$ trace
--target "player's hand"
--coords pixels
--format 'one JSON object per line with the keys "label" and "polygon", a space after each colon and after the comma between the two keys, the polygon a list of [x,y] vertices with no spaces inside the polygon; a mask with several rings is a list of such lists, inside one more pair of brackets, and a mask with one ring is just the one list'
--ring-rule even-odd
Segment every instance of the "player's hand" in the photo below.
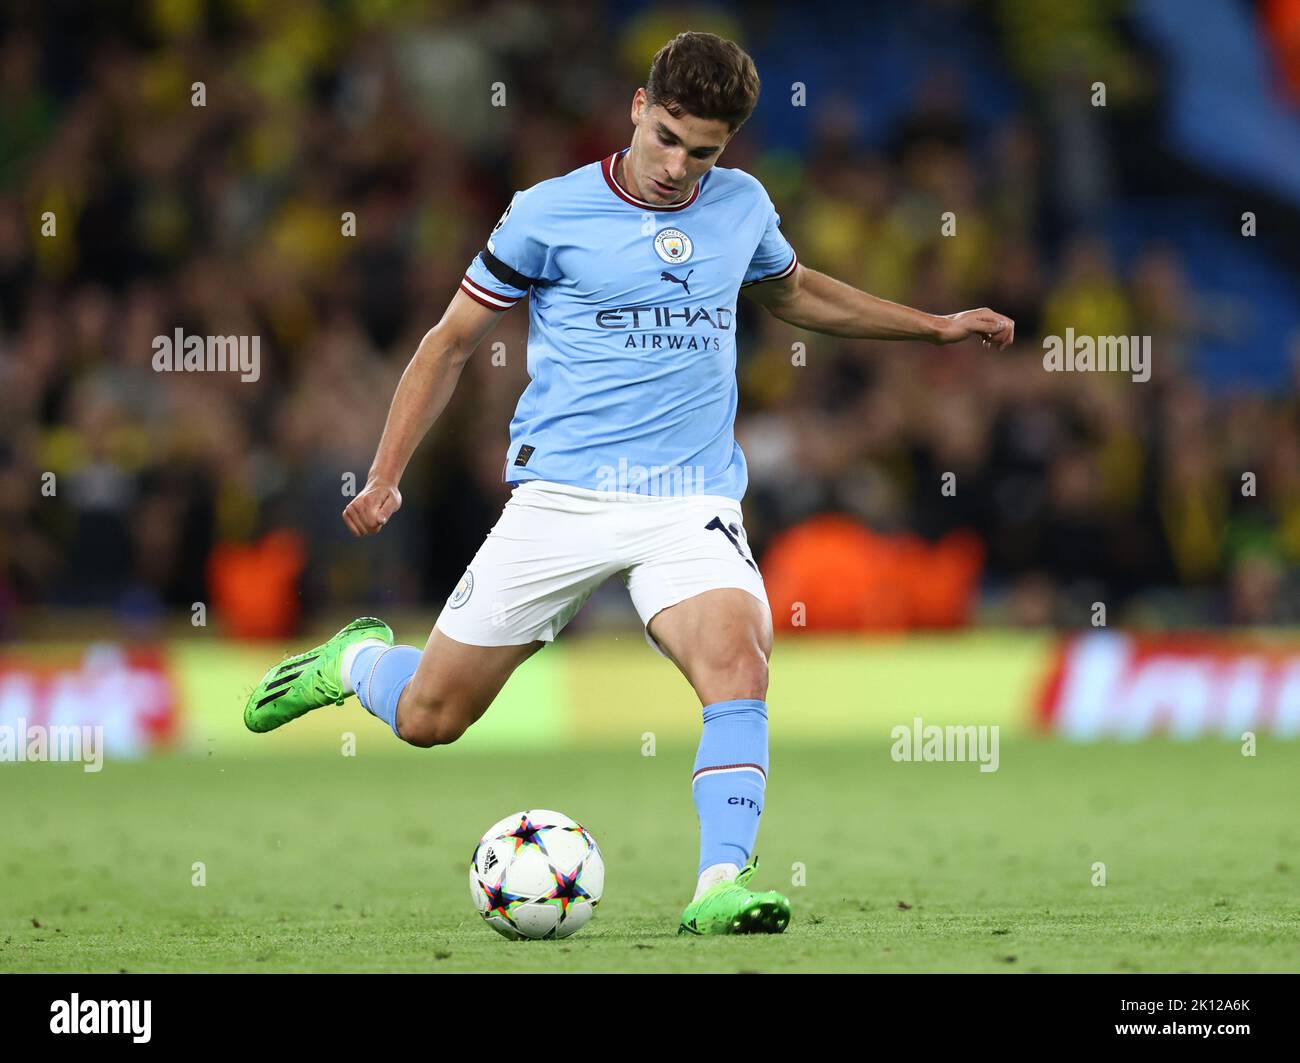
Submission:
{"label": "player's hand", "polygon": [[348,505],[343,512],[343,520],[355,536],[360,537],[377,533],[400,507],[402,500],[397,484],[373,478],[366,483],[364,488]]}
{"label": "player's hand", "polygon": [[971,337],[979,336],[984,347],[996,346],[1000,350],[1004,350],[1013,342],[1015,325],[1013,320],[986,308],[981,308],[941,317],[942,324],[936,342],[942,344],[955,343]]}

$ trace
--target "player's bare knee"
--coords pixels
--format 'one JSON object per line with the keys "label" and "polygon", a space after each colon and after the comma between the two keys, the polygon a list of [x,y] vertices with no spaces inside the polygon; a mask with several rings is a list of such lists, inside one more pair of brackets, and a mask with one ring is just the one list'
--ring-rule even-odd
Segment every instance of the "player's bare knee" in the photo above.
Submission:
{"label": "player's bare knee", "polygon": [[399,721],[399,729],[403,740],[412,745],[423,748],[452,744],[465,732],[466,726],[451,719],[421,714],[412,719]]}
{"label": "player's bare knee", "polygon": [[707,703],[723,700],[748,699],[765,700],[768,686],[768,663],[766,655],[756,646],[748,646],[715,658],[702,668],[696,690]]}

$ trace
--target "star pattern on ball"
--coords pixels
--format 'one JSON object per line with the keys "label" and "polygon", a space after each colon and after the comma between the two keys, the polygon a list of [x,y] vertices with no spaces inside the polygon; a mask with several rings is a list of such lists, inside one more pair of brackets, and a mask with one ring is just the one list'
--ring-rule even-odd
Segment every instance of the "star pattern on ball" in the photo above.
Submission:
{"label": "star pattern on ball", "polygon": [[549,825],[533,823],[525,813],[513,831],[505,835],[506,838],[513,838],[515,842],[514,849],[516,854],[522,849],[529,845],[535,846],[545,854],[547,851],[540,837],[541,832],[553,828]]}
{"label": "star pattern on ball", "polygon": [[569,903],[580,900],[591,900],[591,895],[579,882],[583,868],[581,863],[570,873],[566,873],[557,868],[552,868],[555,877],[556,885],[547,898],[551,900],[559,900],[561,904],[561,918],[566,917]]}
{"label": "star pattern on ball", "polygon": [[483,913],[484,919],[496,914],[500,915],[509,923],[514,926],[514,921],[510,913],[510,908],[513,904],[526,899],[522,896],[508,892],[500,885],[492,885],[480,879],[480,886],[487,903],[487,908]]}

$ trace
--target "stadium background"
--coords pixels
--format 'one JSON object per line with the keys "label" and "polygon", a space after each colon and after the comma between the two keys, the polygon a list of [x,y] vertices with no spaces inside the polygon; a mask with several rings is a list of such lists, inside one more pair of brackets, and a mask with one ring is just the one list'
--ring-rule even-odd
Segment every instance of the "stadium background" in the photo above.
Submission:
{"label": "stadium background", "polygon": [[[762,178],[804,263],[886,297],[941,313],[988,304],[1018,321],[1011,352],[838,340],[794,331],[740,300],[738,437],[750,461],[746,522],[780,629],[771,685],[774,749],[875,749],[877,768],[843,768],[911,790],[885,755],[890,727],[911,722],[1000,725],[1040,774],[1084,802],[1117,774],[1166,771],[1169,793],[1237,794],[1224,822],[1252,821],[1258,845],[1292,845],[1296,744],[1281,741],[1252,783],[1222,774],[1246,730],[1283,740],[1300,732],[1300,352],[1300,2],[1096,0],[823,4],[463,3],[163,0],[130,4],[10,3],[0,23],[0,545],[0,721],[103,723],[113,761],[98,792],[63,767],[2,766],[0,791],[27,807],[73,808],[88,839],[119,810],[205,790],[185,766],[291,755],[334,769],[342,731],[423,781],[425,800],[490,756],[559,758],[579,745],[641,760],[646,735],[687,750],[699,729],[690,689],[643,641],[621,587],[609,583],[457,746],[433,755],[399,746],[354,705],[260,738],[242,731],[241,699],[271,659],[364,612],[389,618],[401,641],[419,643],[508,495],[500,480],[510,414],[525,381],[526,313],[507,314],[406,474],[402,513],[378,538],[353,541],[339,518],[349,472],[362,484],[397,377],[514,191],[606,155],[629,141],[628,103],[656,48],[681,28],[714,30],[749,49],[764,81],[760,106],[721,160]],[[1152,378],[1043,371],[1043,337],[1074,333],[1152,337]],[[261,377],[153,371],[153,336],[259,335]],[[1058,729],[1078,738],[1215,735],[1208,754],[1147,742],[1149,761],[1107,742],[1086,758],[1027,735]],[[506,781],[449,843],[504,814]],[[40,832],[13,825],[12,852],[41,851]],[[679,815],[691,816],[681,765],[673,776]],[[17,964],[73,963],[33,947]]]}

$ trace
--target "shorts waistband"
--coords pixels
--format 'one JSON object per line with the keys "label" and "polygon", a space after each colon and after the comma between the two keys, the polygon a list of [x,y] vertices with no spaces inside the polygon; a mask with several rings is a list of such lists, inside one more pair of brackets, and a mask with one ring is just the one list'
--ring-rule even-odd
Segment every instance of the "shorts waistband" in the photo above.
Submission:
{"label": "shorts waistband", "polygon": [[629,492],[604,491],[536,479],[518,482],[511,495],[524,491],[565,496],[595,502],[630,502],[639,503],[701,501],[711,501],[715,503],[724,503],[739,507],[741,502],[728,496],[703,493],[676,495],[652,495]]}

